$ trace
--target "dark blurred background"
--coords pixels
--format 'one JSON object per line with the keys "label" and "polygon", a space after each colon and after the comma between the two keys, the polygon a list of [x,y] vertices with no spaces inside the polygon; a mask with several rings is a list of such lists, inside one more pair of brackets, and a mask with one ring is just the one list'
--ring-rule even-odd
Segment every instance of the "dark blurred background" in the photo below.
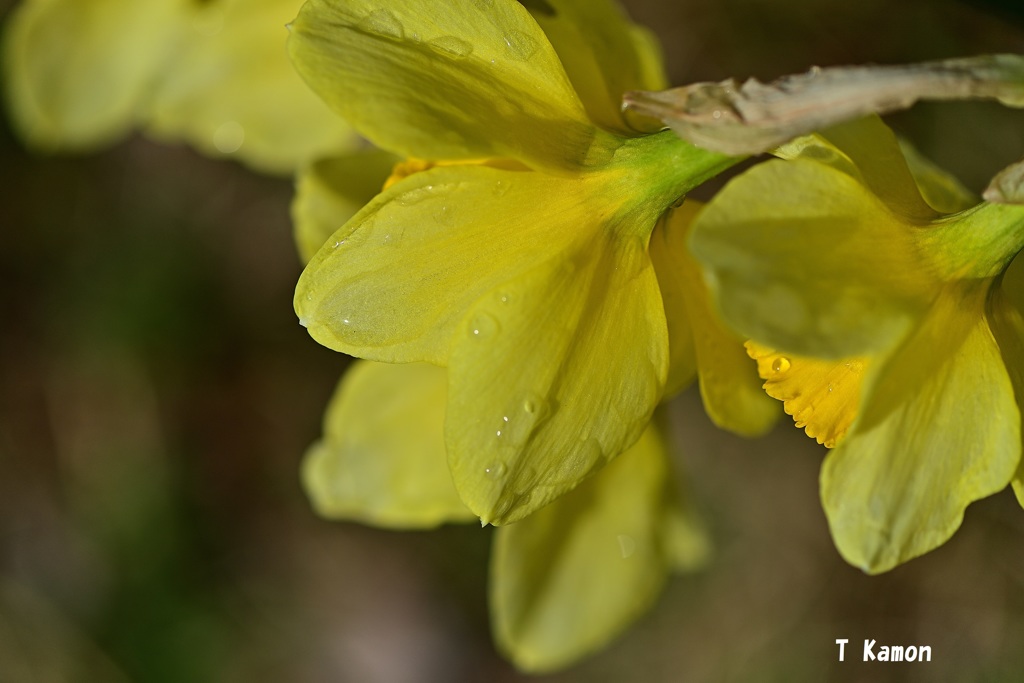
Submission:
{"label": "dark blurred background", "polygon": [[[297,483],[302,451],[318,434],[322,409],[347,361],[312,342],[293,316],[290,297],[300,269],[287,216],[292,184],[136,136],[102,154],[46,158],[27,154],[0,119],[0,682],[155,681],[426,683],[523,680],[490,645],[485,597],[490,532],[473,525],[402,534],[317,519]],[[822,450],[785,421],[768,439],[748,443],[712,429],[691,390],[673,404],[679,458],[713,534],[716,555],[704,572],[672,581],[657,607],[611,647],[553,681],[1024,681],[1024,513],[1008,491],[971,506],[961,530],[945,547],[880,577],[868,577],[844,563],[831,544],[816,492]],[[661,36],[674,84],[748,76],[769,79],[816,65],[904,62],[994,52],[1024,53],[1024,8],[1020,2],[777,0],[631,0],[628,11]],[[922,105],[888,120],[902,133],[977,192],[998,169],[1024,155],[1024,113],[985,103]],[[932,664],[866,665],[856,661],[863,637],[883,643],[932,645]],[[851,639],[846,663],[838,663],[835,638]],[[0,17],[14,3],[0,0]]]}

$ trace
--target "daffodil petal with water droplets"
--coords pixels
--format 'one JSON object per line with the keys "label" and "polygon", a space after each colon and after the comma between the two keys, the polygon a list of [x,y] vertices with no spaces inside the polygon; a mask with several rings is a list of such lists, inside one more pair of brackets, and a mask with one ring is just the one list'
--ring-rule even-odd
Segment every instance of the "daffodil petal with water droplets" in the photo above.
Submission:
{"label": "daffodil petal with water droplets", "polygon": [[303,482],[317,512],[326,518],[355,520],[379,526],[399,528],[428,528],[447,522],[473,521],[475,515],[461,502],[448,471],[443,434],[446,376],[444,369],[425,364],[390,365],[357,360],[344,377],[324,416],[324,436],[308,450],[303,465]]}
{"label": "daffodil petal with water droplets", "polygon": [[384,7],[370,0],[309,0],[293,24],[289,48],[297,69],[323,99],[376,145],[404,156],[437,159],[513,158],[533,166],[564,172],[594,163],[592,153],[607,161],[614,141],[591,124],[552,47],[525,8],[514,0],[495,0],[486,4],[473,0],[451,0],[441,13],[435,6],[415,0],[395,0]]}
{"label": "daffodil petal with water droplets", "polygon": [[468,310],[484,296],[497,296],[496,288],[537,264],[560,258],[577,243],[588,238],[594,206],[605,206],[601,178],[560,179],[525,170],[517,171],[477,165],[438,167],[409,176],[387,189],[334,234],[313,258],[298,282],[295,299],[296,313],[315,339],[327,346],[352,355],[389,362],[425,361],[446,364],[450,345]]}
{"label": "daffodil petal with water droplets", "polygon": [[578,488],[521,521],[497,530],[491,565],[490,603],[495,636],[501,649],[525,672],[542,673],[563,668],[604,645],[630,625],[657,597],[673,564],[699,565],[700,557],[669,558],[674,551],[667,537],[681,512],[673,496],[674,489],[661,436],[652,424],[630,450]]}
{"label": "daffodil petal with water droplets", "polygon": [[983,313],[987,286],[973,283],[945,291],[914,334],[868,381],[863,412],[843,442],[826,458],[821,475],[821,496],[836,546],[847,561],[869,573],[883,572],[941,545],[958,529],[968,504],[1005,488],[1015,473],[1021,454],[1020,416],[1012,384]]}
{"label": "daffodil petal with water droplets", "polygon": [[[469,310],[454,340],[448,365],[451,385],[446,430],[450,468],[463,500],[487,523],[512,523],[567,492],[631,445],[639,436],[662,395],[667,372],[668,343],[664,313],[653,268],[640,237],[616,237],[611,226],[600,226],[583,245],[538,263],[533,269],[497,286]],[[486,469],[493,460],[505,464],[504,477],[487,477]]]}

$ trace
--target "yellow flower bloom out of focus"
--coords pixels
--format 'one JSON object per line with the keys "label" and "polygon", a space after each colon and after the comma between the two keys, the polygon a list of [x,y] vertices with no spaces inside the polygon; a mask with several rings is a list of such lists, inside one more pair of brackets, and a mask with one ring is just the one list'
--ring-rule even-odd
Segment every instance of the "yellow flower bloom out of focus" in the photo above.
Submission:
{"label": "yellow flower bloom out of focus", "polygon": [[821,474],[821,497],[837,547],[847,560],[869,572],[881,572],[943,544],[959,527],[967,504],[1003,489],[1011,482],[1022,501],[1020,412],[1017,399],[1024,384],[1024,292],[1019,263],[1011,261],[1024,245],[1024,206],[976,201],[933,168],[922,167],[916,181],[893,135],[877,118],[871,118],[837,127],[786,145],[779,154],[789,158],[757,166],[730,183],[696,220],[690,245],[706,268],[726,319],[755,342],[748,347],[759,364],[768,392],[786,402],[786,408],[811,435],[836,448],[827,455]]}
{"label": "yellow flower bloom out of focus", "polygon": [[643,33],[622,29],[622,19],[614,5],[567,0],[535,3],[534,15],[513,0],[457,0],[441,14],[422,0],[366,1],[310,0],[293,23],[289,47],[296,66],[316,92],[375,144],[402,157],[429,160],[428,168],[395,181],[331,237],[311,260],[296,287],[295,309],[313,337],[331,348],[372,360],[403,363],[423,361],[448,367],[445,440],[449,465],[459,497],[486,523],[515,522],[575,487],[638,440],[669,383],[670,349],[662,287],[679,288],[660,283],[648,248],[657,220],[690,189],[738,160],[695,148],[670,133],[643,134],[619,113],[619,96],[628,87],[660,87],[651,45]]}
{"label": "yellow flower bloom out of focus", "polygon": [[351,130],[305,87],[289,62],[284,47],[287,36],[285,25],[302,5],[299,0],[24,0],[12,13],[4,34],[3,66],[7,100],[15,130],[32,147],[46,151],[81,151],[108,145],[137,127],[164,141],[185,141],[207,155],[235,157],[265,173],[288,173],[316,157],[352,149],[357,141]]}

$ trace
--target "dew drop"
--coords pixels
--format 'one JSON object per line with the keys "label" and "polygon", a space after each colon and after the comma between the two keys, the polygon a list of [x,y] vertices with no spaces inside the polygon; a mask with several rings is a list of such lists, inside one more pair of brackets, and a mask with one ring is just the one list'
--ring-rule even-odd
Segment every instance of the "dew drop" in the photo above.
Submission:
{"label": "dew drop", "polygon": [[828,391],[829,393],[833,392],[834,387],[832,386],[834,385],[830,384],[828,386]]}
{"label": "dew drop", "polygon": [[632,556],[636,550],[636,542],[634,538],[628,535],[620,534],[617,538],[622,558],[626,559]]}
{"label": "dew drop", "polygon": [[723,113],[719,110],[714,110],[711,116],[715,119],[720,119]]}
{"label": "dew drop", "polygon": [[527,34],[517,31],[511,31],[504,36],[508,55],[514,59],[522,61],[527,61],[538,51],[539,45],[535,38]]}
{"label": "dew drop", "polygon": [[418,204],[430,198],[435,194],[433,185],[425,185],[427,186],[412,189],[399,196],[398,201],[401,206],[409,206]]}
{"label": "dew drop", "polygon": [[776,358],[771,367],[774,373],[783,373],[787,371],[792,366],[788,358],[783,357],[779,356],[781,357]]}
{"label": "dew drop", "polygon": [[404,29],[401,23],[395,15],[390,11],[386,9],[378,9],[367,15],[359,24],[359,28],[365,31],[386,37],[400,40],[404,38]]}
{"label": "dew drop", "polygon": [[497,301],[502,304],[508,304],[511,299],[510,295],[506,292],[499,292],[496,297]]}
{"label": "dew drop", "polygon": [[604,454],[596,438],[589,438],[584,442],[580,443],[574,451],[566,455],[558,467],[554,479],[561,483],[573,483],[577,482],[595,467]]}
{"label": "dew drop", "polygon": [[492,316],[486,313],[477,313],[471,320],[469,328],[469,333],[471,337],[478,339],[488,339],[499,331],[500,327],[496,319]]}
{"label": "dew drop", "polygon": [[510,189],[510,185],[508,181],[498,179],[495,183],[492,192],[495,197],[501,197],[505,195],[508,191]]}
{"label": "dew drop", "polygon": [[244,143],[245,133],[243,126],[235,120],[223,122],[213,133],[213,144],[218,151],[224,154],[232,154],[240,149]]}
{"label": "dew drop", "polygon": [[485,469],[485,476],[490,479],[494,480],[501,479],[505,474],[507,469],[504,463],[496,461],[487,466]]}
{"label": "dew drop", "polygon": [[454,36],[443,36],[427,42],[427,45],[436,52],[454,59],[464,59],[472,53],[473,47],[469,42]]}
{"label": "dew drop", "polygon": [[455,222],[453,218],[454,214],[448,205],[440,207],[434,214],[434,218],[439,224],[446,225],[451,225]]}

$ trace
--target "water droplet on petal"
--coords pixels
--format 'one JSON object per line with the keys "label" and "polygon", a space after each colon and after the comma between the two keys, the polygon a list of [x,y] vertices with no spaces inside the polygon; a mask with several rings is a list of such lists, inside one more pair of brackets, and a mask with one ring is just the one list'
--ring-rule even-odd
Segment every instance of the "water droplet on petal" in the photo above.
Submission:
{"label": "water droplet on petal", "polygon": [[390,11],[386,9],[378,9],[367,15],[359,24],[359,28],[365,31],[386,37],[400,40],[404,38],[404,29],[401,23],[395,15]]}
{"label": "water droplet on petal", "polygon": [[782,357],[780,356],[773,361],[771,368],[774,373],[783,373],[787,371],[792,366],[788,358]]}
{"label": "water droplet on petal", "polygon": [[622,558],[626,559],[632,556],[636,550],[636,542],[634,538],[628,535],[619,534],[617,538],[619,545]]}
{"label": "water droplet on petal", "polygon": [[427,43],[434,51],[454,59],[463,59],[467,57],[471,54],[473,47],[469,42],[454,36],[442,36]]}
{"label": "water droplet on petal", "polygon": [[487,339],[491,337],[500,330],[499,324],[494,317],[486,313],[478,313],[471,318],[469,329],[469,333],[471,337],[478,339]]}
{"label": "water droplet on petal", "polygon": [[223,122],[213,133],[213,144],[218,151],[224,154],[231,154],[238,151],[244,143],[245,133],[243,126],[235,120]]}
{"label": "water droplet on petal", "polygon": [[495,461],[487,466],[485,469],[485,475],[488,478],[493,480],[500,479],[505,475],[507,469],[504,463],[499,461]]}
{"label": "water droplet on petal", "polygon": [[451,225],[455,222],[453,218],[454,212],[446,204],[436,211],[434,215],[435,220],[440,224],[445,225]]}
{"label": "water droplet on petal", "polygon": [[493,195],[496,197],[501,197],[505,195],[508,191],[510,187],[510,183],[508,181],[499,179],[495,183],[493,190]]}
{"label": "water droplet on petal", "polygon": [[536,39],[529,35],[518,31],[511,31],[504,36],[508,55],[514,59],[522,61],[527,61],[537,52],[539,45]]}
{"label": "water droplet on petal", "polygon": [[404,193],[397,198],[400,206],[409,206],[417,204],[434,196],[435,192],[433,184],[412,189]]}
{"label": "water droplet on petal", "polygon": [[592,437],[579,444],[576,449],[566,455],[558,466],[554,481],[566,484],[576,483],[594,468],[603,457],[603,452],[596,438]]}

